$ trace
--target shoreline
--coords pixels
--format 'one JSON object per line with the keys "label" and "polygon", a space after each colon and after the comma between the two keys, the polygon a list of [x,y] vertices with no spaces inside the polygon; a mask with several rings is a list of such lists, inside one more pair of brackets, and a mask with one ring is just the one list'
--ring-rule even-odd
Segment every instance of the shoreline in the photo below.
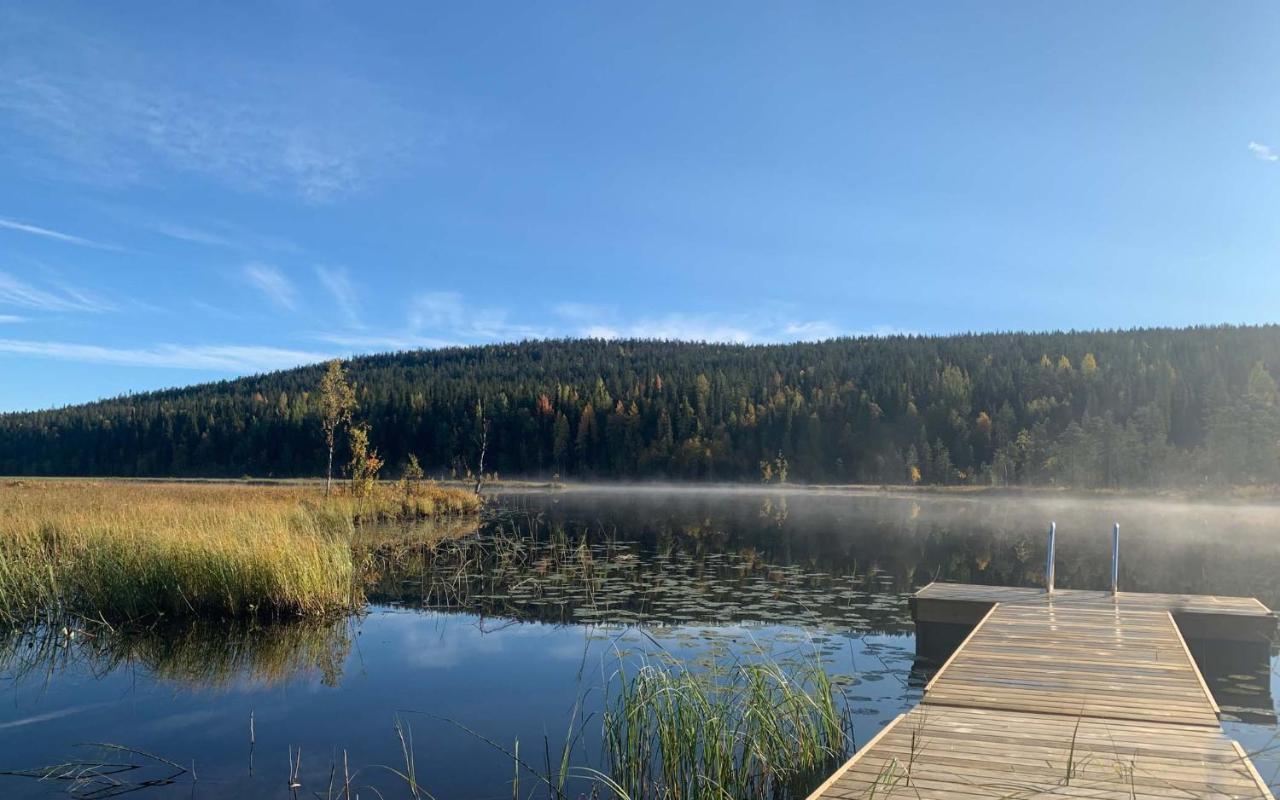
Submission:
{"label": "shoreline", "polygon": [[[485,496],[537,492],[558,493],[696,493],[760,495],[841,495],[853,497],[978,499],[1085,500],[1135,500],[1208,505],[1280,505],[1280,486],[1253,486],[1145,489],[1133,488],[1096,489],[1044,486],[910,485],[888,484],[771,484],[740,482],[570,480],[516,479],[485,481],[481,493]],[[221,477],[84,476],[0,476],[0,490],[28,483],[58,482],[302,487],[323,486],[324,478]],[[474,490],[474,480],[427,480],[425,484],[451,489]],[[379,483],[392,484],[395,479],[387,479]]]}

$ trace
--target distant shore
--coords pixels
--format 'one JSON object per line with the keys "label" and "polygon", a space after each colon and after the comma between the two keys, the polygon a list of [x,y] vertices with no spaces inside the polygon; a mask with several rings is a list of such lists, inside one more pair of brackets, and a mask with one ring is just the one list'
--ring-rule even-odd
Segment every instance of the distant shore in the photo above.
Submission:
{"label": "distant shore", "polygon": [[[555,480],[535,478],[485,480],[482,486],[483,494],[534,492],[737,492],[751,494],[841,494],[853,496],[923,496],[980,499],[1053,499],[1086,498],[1127,500],[1132,499],[1178,502],[1240,504],[1280,504],[1280,485],[1183,488],[1121,488],[1107,489],[1040,486],[918,485],[892,484],[828,484],[674,481]],[[158,484],[215,484],[281,486],[323,486],[324,478],[209,477],[0,476],[0,487],[31,482],[70,481]],[[475,480],[440,479],[428,482],[443,489],[473,491]]]}

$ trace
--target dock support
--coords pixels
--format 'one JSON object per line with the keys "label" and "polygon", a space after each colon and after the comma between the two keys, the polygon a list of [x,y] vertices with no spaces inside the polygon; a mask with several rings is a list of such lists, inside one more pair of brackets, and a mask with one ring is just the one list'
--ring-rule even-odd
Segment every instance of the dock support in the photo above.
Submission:
{"label": "dock support", "polygon": [[1114,597],[1118,592],[1118,583],[1120,532],[1120,526],[1118,522],[1113,525],[1112,538],[1111,561],[1110,586],[1110,592]]}
{"label": "dock support", "polygon": [[1045,592],[1050,593],[1054,592],[1055,569],[1055,554],[1056,522],[1051,522],[1049,527],[1047,545],[1047,553],[1045,573]]}

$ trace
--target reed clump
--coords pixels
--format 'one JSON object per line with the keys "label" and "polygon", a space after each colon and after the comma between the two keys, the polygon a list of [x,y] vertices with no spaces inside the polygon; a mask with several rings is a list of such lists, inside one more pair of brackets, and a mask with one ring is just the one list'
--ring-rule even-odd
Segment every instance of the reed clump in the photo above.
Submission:
{"label": "reed clump", "polygon": [[112,621],[188,615],[225,618],[317,615],[350,609],[362,601],[351,546],[356,526],[363,522],[478,510],[478,501],[461,490],[432,487],[420,489],[411,506],[403,494],[387,489],[360,498],[341,492],[326,498],[316,486],[236,483],[158,483],[115,481],[38,481],[0,486],[0,621],[14,627],[72,614]]}
{"label": "reed clump", "polygon": [[814,777],[830,771],[846,753],[848,718],[840,709],[829,677],[819,662],[785,669],[774,663],[734,663],[706,671],[691,671],[676,663],[646,662],[631,674],[621,671],[610,688],[614,695],[602,719],[609,774],[603,781],[616,796],[634,800],[697,800],[740,797],[785,798],[805,796],[814,784]]}

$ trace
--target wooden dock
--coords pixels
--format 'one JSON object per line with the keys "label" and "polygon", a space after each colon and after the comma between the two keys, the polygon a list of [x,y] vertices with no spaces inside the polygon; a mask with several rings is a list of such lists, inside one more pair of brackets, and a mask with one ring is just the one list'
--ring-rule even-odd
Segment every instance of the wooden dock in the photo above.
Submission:
{"label": "wooden dock", "polygon": [[857,798],[1018,798],[1063,797],[1132,800],[1139,798],[1274,798],[1242,749],[1220,729],[1218,708],[1186,645],[1181,623],[1232,642],[1274,633],[1276,620],[1267,608],[1254,599],[1150,594],[1036,590],[933,583],[918,592],[912,602],[918,620],[975,626],[926,687],[920,705],[890,723],[810,796],[810,800],[853,800]]}

